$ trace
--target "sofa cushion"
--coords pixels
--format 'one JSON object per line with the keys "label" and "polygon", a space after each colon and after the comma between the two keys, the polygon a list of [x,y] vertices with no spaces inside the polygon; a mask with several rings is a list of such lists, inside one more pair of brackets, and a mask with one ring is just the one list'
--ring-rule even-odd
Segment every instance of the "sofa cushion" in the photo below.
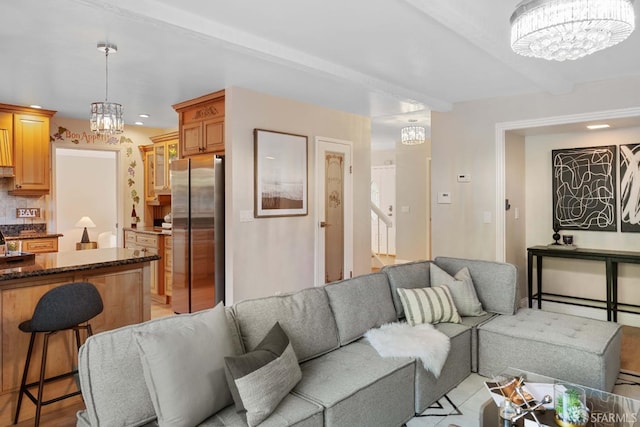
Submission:
{"label": "sofa cushion", "polygon": [[416,261],[402,264],[385,266],[381,271],[387,275],[392,294],[393,301],[396,311],[397,318],[400,319],[405,316],[404,310],[397,290],[399,288],[421,288],[430,286],[430,269],[431,261]]}
{"label": "sofa cushion", "polygon": [[362,337],[368,330],[396,320],[396,314],[392,299],[387,277],[384,273],[374,273],[330,284],[324,287],[327,293],[336,321],[341,345],[345,345]]}
{"label": "sofa cushion", "polygon": [[325,410],[324,414],[326,427],[351,426],[401,426],[414,416],[414,387],[415,361],[411,358],[382,358],[364,339],[350,344],[302,364],[302,379],[294,389],[294,393],[324,406]]}
{"label": "sofa cushion", "polygon": [[[324,427],[324,423],[323,408],[319,405],[308,400],[290,393],[282,401],[271,415],[260,424],[260,427]],[[218,412],[201,424],[201,427],[243,427],[247,426],[246,417],[241,413],[236,412],[235,407],[232,405]]]}
{"label": "sofa cushion", "polygon": [[253,351],[240,356],[226,357],[225,361],[230,389],[238,410],[246,410],[247,424],[254,426],[262,422],[273,412],[280,402],[293,388],[301,378],[301,372],[294,352],[288,338],[277,322]]}
{"label": "sofa cushion", "polygon": [[145,379],[160,426],[191,426],[196,425],[221,409],[233,403],[224,372],[224,357],[235,355],[233,342],[231,337],[223,304],[219,303],[215,308],[190,314],[183,314],[167,318],[165,322],[152,322],[140,325],[134,332],[140,355]]}
{"label": "sofa cushion", "polygon": [[299,361],[304,361],[337,348],[339,344],[337,326],[329,304],[328,297],[323,288],[309,288],[294,293],[238,302],[234,306],[234,312],[245,348],[249,351],[255,348],[274,324],[278,321],[289,338]]}
{"label": "sofa cushion", "polygon": [[479,362],[478,372],[482,375],[490,376],[509,367],[517,368],[607,391],[611,391],[615,383],[620,365],[621,326],[616,323],[563,314],[523,308],[514,315],[497,316],[478,326]]}
{"label": "sofa cushion", "polygon": [[451,293],[456,308],[461,316],[481,316],[487,313],[482,308],[480,301],[478,299],[470,273],[467,267],[462,268],[453,276],[446,272],[434,264],[430,266],[430,280],[432,286],[436,286],[447,285]]}
{"label": "sofa cushion", "polygon": [[517,270],[515,266],[511,264],[500,262],[443,257],[437,257],[434,261],[440,268],[453,275],[464,267],[468,268],[472,278],[478,298],[482,305],[484,310],[501,314],[514,314],[518,308],[518,295]]}
{"label": "sofa cushion", "polygon": [[423,323],[430,323],[434,324],[443,322],[460,323],[461,321],[452,298],[449,290],[447,286],[436,286],[436,287],[412,289],[406,289],[400,288],[397,290],[400,296],[408,324],[413,325]]}

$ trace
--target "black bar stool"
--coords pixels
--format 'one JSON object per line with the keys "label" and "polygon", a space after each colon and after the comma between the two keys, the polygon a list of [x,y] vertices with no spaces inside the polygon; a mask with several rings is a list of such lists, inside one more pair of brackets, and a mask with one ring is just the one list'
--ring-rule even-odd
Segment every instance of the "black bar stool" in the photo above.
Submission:
{"label": "black bar stool", "polygon": [[[14,424],[18,421],[23,395],[27,396],[36,406],[35,426],[39,426],[41,407],[80,394],[80,390],[57,397],[43,402],[43,384],[76,375],[77,369],[49,378],[45,378],[45,371],[49,337],[59,331],[70,330],[75,331],[76,344],[79,350],[81,344],[80,339],[80,329],[86,330],[89,337],[92,333],[91,327],[88,321],[103,311],[103,303],[99,293],[93,284],[84,282],[77,282],[59,286],[48,291],[38,301],[31,319],[23,322],[19,326],[20,330],[31,335],[17,403]],[[39,381],[27,384],[26,382],[35,339],[37,333],[44,333],[44,338]],[[38,386],[37,398],[32,394],[29,389]]]}

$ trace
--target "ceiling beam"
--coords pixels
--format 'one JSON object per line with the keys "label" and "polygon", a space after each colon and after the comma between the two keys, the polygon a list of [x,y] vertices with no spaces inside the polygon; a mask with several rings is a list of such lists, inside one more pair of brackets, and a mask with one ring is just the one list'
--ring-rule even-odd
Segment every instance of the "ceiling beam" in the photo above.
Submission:
{"label": "ceiling beam", "polygon": [[88,6],[156,25],[160,23],[171,26],[193,37],[220,43],[224,48],[274,63],[302,70],[338,80],[346,81],[370,91],[394,98],[406,103],[408,101],[415,105],[415,110],[432,109],[449,112],[452,108],[452,103],[415,90],[388,82],[362,72],[286,46],[271,41],[191,12],[153,0],[73,0]]}

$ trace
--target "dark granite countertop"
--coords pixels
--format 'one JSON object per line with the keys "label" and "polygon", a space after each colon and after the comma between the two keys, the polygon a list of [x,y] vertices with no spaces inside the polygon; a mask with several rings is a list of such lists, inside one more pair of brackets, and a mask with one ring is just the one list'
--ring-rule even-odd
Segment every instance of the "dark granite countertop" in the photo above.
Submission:
{"label": "dark granite countertop", "polygon": [[104,248],[100,249],[51,253],[36,254],[34,261],[26,263],[20,266],[13,266],[9,268],[0,269],[0,285],[4,281],[62,273],[126,265],[158,260],[162,257],[156,255],[152,255],[136,250],[120,248]]}
{"label": "dark granite countertop", "polygon": [[139,228],[124,227],[125,232],[126,231],[132,231],[140,233],[158,235],[167,234],[169,233],[163,233],[163,229],[160,227],[137,227]]}
{"label": "dark granite countertop", "polygon": [[11,240],[9,241],[18,240],[27,240],[38,239],[58,237],[62,237],[64,234],[54,233],[27,233],[25,234],[9,236],[5,236],[6,240]]}

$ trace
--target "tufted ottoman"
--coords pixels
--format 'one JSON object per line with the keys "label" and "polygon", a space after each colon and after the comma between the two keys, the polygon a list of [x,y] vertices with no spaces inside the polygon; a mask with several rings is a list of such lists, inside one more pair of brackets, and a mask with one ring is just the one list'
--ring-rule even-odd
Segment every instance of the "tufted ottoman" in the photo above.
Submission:
{"label": "tufted ottoman", "polygon": [[508,367],[516,368],[607,391],[613,389],[620,367],[621,327],[618,323],[601,321],[587,318],[532,309],[521,309],[514,315],[503,315],[495,317],[478,328],[478,373],[484,376],[491,377]]}

